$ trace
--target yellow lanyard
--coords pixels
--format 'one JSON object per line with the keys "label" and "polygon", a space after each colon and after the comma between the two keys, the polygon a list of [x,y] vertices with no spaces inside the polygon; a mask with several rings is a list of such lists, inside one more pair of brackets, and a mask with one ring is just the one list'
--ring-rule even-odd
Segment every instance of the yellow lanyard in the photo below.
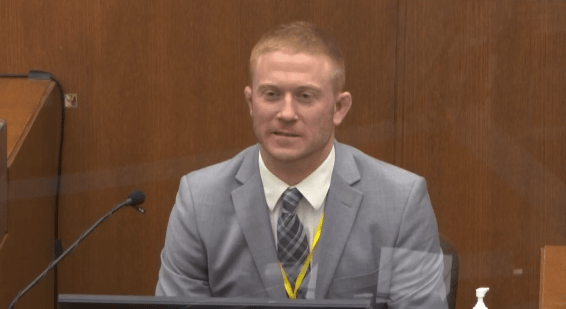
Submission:
{"label": "yellow lanyard", "polygon": [[309,266],[312,256],[314,250],[318,242],[321,232],[324,217],[324,213],[323,213],[315,233],[313,241],[312,248],[304,263],[298,276],[295,284],[294,291],[291,287],[291,285],[281,263],[279,263],[281,270],[284,282],[285,288],[290,299],[296,299],[298,290],[305,276]]}

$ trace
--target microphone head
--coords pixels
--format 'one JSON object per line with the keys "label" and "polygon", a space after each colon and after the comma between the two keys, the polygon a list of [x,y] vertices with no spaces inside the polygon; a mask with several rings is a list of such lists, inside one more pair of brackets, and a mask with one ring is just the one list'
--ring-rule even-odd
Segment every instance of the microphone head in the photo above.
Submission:
{"label": "microphone head", "polygon": [[145,195],[142,191],[136,190],[129,195],[130,205],[135,206],[141,204],[145,201]]}

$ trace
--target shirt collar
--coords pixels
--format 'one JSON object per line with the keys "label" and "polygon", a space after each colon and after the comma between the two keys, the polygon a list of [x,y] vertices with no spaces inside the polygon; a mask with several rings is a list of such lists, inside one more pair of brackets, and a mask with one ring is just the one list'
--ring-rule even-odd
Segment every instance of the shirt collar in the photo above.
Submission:
{"label": "shirt collar", "polygon": [[[317,210],[321,207],[326,197],[330,184],[335,161],[335,149],[333,145],[330,153],[323,163],[312,173],[295,186],[312,206]],[[273,211],[277,202],[285,190],[290,187],[290,186],[281,180],[268,170],[263,160],[260,151],[259,156],[259,167],[267,203],[270,210]]]}

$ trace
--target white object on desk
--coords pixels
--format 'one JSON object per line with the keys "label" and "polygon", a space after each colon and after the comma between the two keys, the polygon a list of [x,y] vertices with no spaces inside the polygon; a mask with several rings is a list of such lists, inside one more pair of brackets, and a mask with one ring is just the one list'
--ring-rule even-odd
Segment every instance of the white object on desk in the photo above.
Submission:
{"label": "white object on desk", "polygon": [[476,289],[476,296],[478,299],[477,303],[476,304],[473,308],[474,309],[487,309],[483,301],[483,299],[488,291],[489,291],[489,288],[485,287],[484,288],[480,288]]}

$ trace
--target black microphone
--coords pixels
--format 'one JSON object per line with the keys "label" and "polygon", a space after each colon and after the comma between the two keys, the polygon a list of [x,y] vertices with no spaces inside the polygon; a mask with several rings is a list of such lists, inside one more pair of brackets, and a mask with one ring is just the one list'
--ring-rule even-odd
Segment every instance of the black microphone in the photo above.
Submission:
{"label": "black microphone", "polygon": [[126,201],[126,205],[130,205],[132,206],[141,213],[145,213],[144,209],[138,206],[138,205],[143,203],[145,200],[145,195],[142,191],[136,190],[131,193]]}
{"label": "black microphone", "polygon": [[145,199],[145,194],[138,190],[134,190],[125,201],[117,205],[109,212],[101,218],[92,226],[87,230],[81,234],[77,241],[76,241],[56,259],[50,263],[46,269],[33,281],[24,289],[19,292],[10,305],[7,309],[12,309],[15,305],[18,300],[34,286],[42,280],[52,268],[58,264],[61,260],[77,247],[79,243],[99,225],[108,218],[115,212],[124,206],[131,205],[142,214],[146,211],[137,205],[144,203]]}

